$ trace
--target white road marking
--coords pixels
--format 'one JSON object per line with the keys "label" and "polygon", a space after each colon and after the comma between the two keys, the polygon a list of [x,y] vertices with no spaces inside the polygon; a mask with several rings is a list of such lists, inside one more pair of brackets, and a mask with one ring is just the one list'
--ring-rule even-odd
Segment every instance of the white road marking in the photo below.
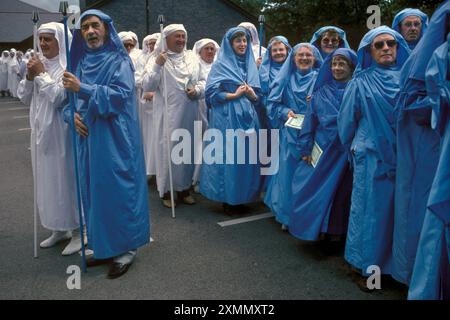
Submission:
{"label": "white road marking", "polygon": [[20,128],[22,129],[18,129],[18,131],[28,131],[32,129],[30,128]]}
{"label": "white road marking", "polygon": [[[3,110],[10,111],[25,110],[29,110],[29,107],[15,107],[17,108],[12,108],[4,109]],[[0,109],[1,111],[2,109]]]}
{"label": "white road marking", "polygon": [[13,119],[18,119],[29,118],[29,115],[26,115],[22,116],[14,116]]}
{"label": "white road marking", "polygon": [[259,220],[273,217],[274,215],[273,213],[269,212],[268,213],[258,214],[260,215],[255,215],[247,217],[230,220],[219,222],[218,223],[221,227],[225,227],[233,225],[245,223]]}

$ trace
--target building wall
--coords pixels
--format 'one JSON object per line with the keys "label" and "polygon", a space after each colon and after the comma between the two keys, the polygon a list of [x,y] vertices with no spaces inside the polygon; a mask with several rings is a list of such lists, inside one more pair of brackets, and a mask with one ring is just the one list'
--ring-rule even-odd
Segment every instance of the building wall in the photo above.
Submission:
{"label": "building wall", "polygon": [[[169,0],[161,1],[149,0],[149,33],[159,32],[159,26],[157,22],[157,18],[159,14],[163,14],[166,20],[166,24],[179,23],[183,24],[188,32],[188,47],[191,48],[196,41],[202,38],[211,38],[215,40],[220,44],[223,36],[228,29],[244,21],[249,21],[249,17],[235,10],[220,0]],[[98,8],[112,17],[117,31],[133,31],[138,35],[140,43],[146,34],[146,23],[145,0],[112,0]]]}

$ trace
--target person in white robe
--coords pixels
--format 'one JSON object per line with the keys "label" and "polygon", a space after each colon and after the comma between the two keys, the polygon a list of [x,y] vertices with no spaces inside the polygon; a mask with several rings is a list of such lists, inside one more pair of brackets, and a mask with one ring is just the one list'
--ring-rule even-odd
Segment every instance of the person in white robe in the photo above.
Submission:
{"label": "person in white robe", "polygon": [[18,94],[23,103],[30,105],[31,149],[34,184],[37,194],[37,208],[42,226],[52,231],[51,236],[40,244],[40,248],[49,248],[61,241],[72,239],[65,248],[61,254],[66,255],[74,254],[81,249],[81,239],[79,231],[73,231],[80,227],[76,204],[76,188],[72,147],[69,127],[63,120],[63,108],[67,101],[62,81],[62,77],[66,67],[66,61],[64,35],[64,28],[61,23],[52,22],[41,25],[38,30],[39,40],[38,46],[40,54],[30,59],[27,65],[27,76],[19,83]]}
{"label": "person in white robe", "polygon": [[12,97],[17,97],[17,89],[19,81],[19,76],[18,78],[19,70],[19,66],[16,55],[16,51],[13,47],[10,51],[10,59],[8,62],[8,89]]}
{"label": "person in white robe", "polygon": [[[165,27],[162,36],[156,45],[155,54],[148,62],[143,81],[143,87],[144,91],[156,92],[153,99],[154,107],[154,133],[156,155],[156,176],[157,188],[165,206],[171,208],[169,170],[168,141],[175,129],[182,129],[190,133],[190,138],[194,137],[194,125],[197,118],[199,101],[201,97],[202,85],[205,79],[201,78],[200,63],[195,53],[186,49],[187,33],[183,25],[173,24]],[[194,162],[194,144],[189,140],[190,150],[176,151],[173,146],[181,147],[177,145],[182,143],[182,137],[177,136],[178,141],[170,141],[171,161],[173,184],[173,189],[177,192],[178,200],[188,204],[194,204],[195,200],[190,194],[189,190],[192,184],[192,179],[195,167]],[[180,155],[181,152],[183,156],[180,162],[179,155],[175,162],[172,158],[174,154]],[[164,90],[167,86],[167,105],[165,107]],[[163,67],[165,71],[167,83],[163,81]]]}
{"label": "person in white robe", "polygon": [[152,176],[156,175],[154,143],[153,126],[154,128],[153,119],[153,100],[154,92],[144,92],[142,88],[142,83],[145,67],[154,51],[155,44],[159,37],[159,33],[154,33],[154,34],[146,36],[143,41],[142,48],[142,53],[139,58],[136,65],[135,77],[137,90],[140,124],[143,140],[144,152],[147,176]]}
{"label": "person in white robe", "polygon": [[[200,62],[201,78],[205,79],[203,85],[199,87],[203,89],[206,85],[206,81],[210,71],[213,63],[216,59],[220,47],[217,42],[211,39],[206,38],[198,41],[194,44],[193,50],[197,56]],[[199,107],[198,112],[197,121],[201,121],[202,125],[202,135],[203,135],[208,126],[207,106],[204,97],[204,90],[201,90],[201,98],[199,101]],[[196,164],[194,173],[193,177],[193,181],[194,191],[199,194],[199,181],[201,165],[200,164]],[[197,157],[201,157],[203,153],[203,144],[202,140],[194,141],[198,144],[196,149],[197,151]]]}
{"label": "person in white robe", "polygon": [[237,26],[242,27],[249,31],[251,39],[252,49],[258,69],[262,62],[262,56],[263,58],[267,49],[265,47],[261,46],[261,55],[260,52],[260,43],[259,34],[255,25],[249,22],[243,22]]}
{"label": "person in white robe", "polygon": [[10,58],[9,57],[9,51],[5,50],[4,50],[1,55],[0,60],[0,92],[2,97],[8,96],[9,95],[8,88],[8,62]]}
{"label": "person in white robe", "polygon": [[136,70],[137,63],[139,58],[143,51],[139,49],[139,44],[137,35],[134,32],[130,31],[123,31],[118,33],[119,37],[127,51],[133,63],[133,65]]}

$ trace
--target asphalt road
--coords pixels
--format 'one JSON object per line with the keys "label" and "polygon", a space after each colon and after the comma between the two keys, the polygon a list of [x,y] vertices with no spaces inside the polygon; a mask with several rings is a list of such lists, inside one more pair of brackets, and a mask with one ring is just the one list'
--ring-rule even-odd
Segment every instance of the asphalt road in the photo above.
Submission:
{"label": "asphalt road", "polygon": [[[405,288],[392,282],[382,282],[382,289],[373,293],[362,292],[351,280],[346,263],[341,255],[327,256],[314,244],[301,242],[280,229],[280,225],[270,218],[222,227],[217,223],[242,217],[223,214],[221,205],[209,201],[195,194],[198,204],[194,206],[180,205],[177,209],[177,219],[171,218],[171,211],[162,206],[154,186],[150,186],[149,197],[151,212],[151,234],[154,242],[138,251],[137,259],[126,275],[116,280],[106,279],[107,266],[102,266],[90,269],[81,276],[81,290],[69,290],[67,286],[67,267],[81,264],[79,255],[64,257],[60,254],[66,243],[61,244],[54,248],[39,250],[39,259],[33,259],[33,187],[29,145],[29,131],[28,108],[14,98],[0,98],[0,299],[160,299],[164,300],[181,299],[213,299],[218,300],[241,299],[283,300],[300,299],[406,299]],[[262,204],[254,204],[249,216],[269,211]],[[39,225],[38,238],[41,242],[50,232]]]}

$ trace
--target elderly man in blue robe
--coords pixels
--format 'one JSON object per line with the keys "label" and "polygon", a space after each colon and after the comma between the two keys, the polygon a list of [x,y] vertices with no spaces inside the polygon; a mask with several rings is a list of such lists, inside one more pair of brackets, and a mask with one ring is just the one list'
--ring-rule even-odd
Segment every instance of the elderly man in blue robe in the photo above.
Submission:
{"label": "elderly man in blue robe", "polygon": [[346,38],[346,32],[340,28],[333,26],[324,26],[315,32],[310,42],[312,44],[319,50],[321,54],[323,59],[324,59],[330,54],[339,48],[350,48]]}
{"label": "elderly man in blue robe", "polygon": [[338,129],[341,142],[351,150],[352,165],[354,169],[352,197],[345,253],[345,258],[353,268],[355,279],[361,290],[367,290],[365,277],[373,265],[379,267],[381,273],[390,275],[392,271],[392,250],[396,153],[396,145],[394,108],[398,99],[400,69],[410,54],[410,50],[402,36],[397,32],[386,26],[381,26],[370,31],[363,37],[358,50],[358,64],[353,78],[346,89],[338,118]]}
{"label": "elderly man in blue robe", "polygon": [[[272,128],[280,130],[279,147],[279,171],[271,177],[264,200],[265,204],[275,213],[276,220],[280,223],[283,230],[287,230],[292,209],[292,190],[291,186],[294,180],[299,183],[303,182],[312,171],[312,167],[301,163],[300,154],[297,148],[297,140],[301,130],[301,126],[294,128],[286,125],[287,121],[294,119],[300,123],[307,111],[308,99],[314,86],[322,60],[319,50],[309,43],[300,43],[295,46],[275,79],[268,99],[267,110]],[[294,176],[295,168],[300,165],[303,169],[298,171],[299,175]]]}
{"label": "elderly man in blue robe", "polygon": [[[404,284],[409,285],[417,248],[431,187],[439,159],[440,147],[440,138],[438,133],[431,128],[431,116],[432,104],[428,95],[425,83],[425,73],[427,65],[435,49],[446,40],[445,28],[441,26],[446,23],[437,18],[428,28],[427,36],[421,40],[406,62],[402,70],[400,80],[401,90],[396,109],[398,115],[397,136],[397,158],[395,204],[394,235],[393,249],[394,263],[393,277]],[[445,16],[445,9],[440,9],[441,15]],[[447,12],[450,6],[447,2]]]}
{"label": "elderly man in blue robe", "polygon": [[428,21],[428,16],[419,9],[406,8],[398,13],[394,18],[392,25],[392,28],[401,34],[407,42],[410,49],[413,50],[416,46],[424,34],[427,29]]}
{"label": "elderly man in blue robe", "polygon": [[450,115],[449,111],[450,103],[450,2],[448,1],[437,9],[430,21],[430,30],[423,42],[430,40],[436,43],[442,43],[432,55],[425,74],[426,90],[433,108],[432,117],[432,125],[442,138],[441,151],[435,176],[432,184],[426,212],[422,228],[409,289],[408,299],[445,300],[450,300],[450,179]]}
{"label": "elderly man in blue robe", "polygon": [[80,25],[75,29],[71,49],[71,64],[75,74],[64,72],[63,85],[68,91],[76,93],[75,127],[78,133],[77,140],[83,208],[88,232],[89,247],[94,251],[94,255],[88,261],[88,267],[110,262],[108,278],[113,279],[121,276],[128,270],[136,255],[138,248],[148,243],[150,238],[149,213],[143,149],[139,128],[134,85],[134,71],[132,63],[117,34],[110,17],[98,10],[88,10],[80,16]]}
{"label": "elderly man in blue robe", "polygon": [[332,254],[339,248],[340,242],[347,232],[347,228],[350,203],[352,176],[348,163],[349,153],[342,145],[338,136],[337,119],[344,93],[348,83],[351,79],[357,63],[357,55],[352,49],[340,48],[328,56],[319,72],[318,78],[315,84],[311,102],[304,120],[299,142],[302,158],[309,166],[314,166],[314,170],[303,187],[293,189],[293,210],[290,220],[289,233],[302,240],[311,241],[323,240],[320,247],[328,254]]}

